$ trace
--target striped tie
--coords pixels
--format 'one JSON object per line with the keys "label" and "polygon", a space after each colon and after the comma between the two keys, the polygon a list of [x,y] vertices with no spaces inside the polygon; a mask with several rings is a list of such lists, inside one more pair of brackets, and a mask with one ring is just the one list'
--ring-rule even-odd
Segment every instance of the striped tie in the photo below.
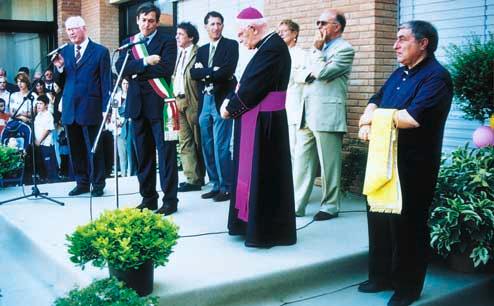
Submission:
{"label": "striped tie", "polygon": [[76,47],[76,52],[75,59],[77,64],[80,59],[81,57],[80,49],[81,51],[81,47],[82,46],[78,45]]}

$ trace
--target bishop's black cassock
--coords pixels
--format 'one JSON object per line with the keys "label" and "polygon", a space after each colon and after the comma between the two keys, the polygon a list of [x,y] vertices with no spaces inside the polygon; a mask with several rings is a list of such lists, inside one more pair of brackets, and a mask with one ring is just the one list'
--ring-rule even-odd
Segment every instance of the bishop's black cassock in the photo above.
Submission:
{"label": "bishop's black cassock", "polygon": [[[246,235],[245,245],[252,247],[269,247],[277,245],[291,245],[296,243],[296,228],[294,208],[294,194],[286,112],[284,106],[286,91],[289,80],[291,61],[288,49],[283,40],[275,33],[270,33],[255,46],[258,50],[246,67],[239,84],[237,92],[230,97],[227,110],[235,120],[234,143],[234,178],[228,223],[229,235]],[[242,180],[248,167],[248,180]],[[247,150],[245,144],[250,142],[252,148]],[[244,207],[240,207],[242,201],[246,201]]]}

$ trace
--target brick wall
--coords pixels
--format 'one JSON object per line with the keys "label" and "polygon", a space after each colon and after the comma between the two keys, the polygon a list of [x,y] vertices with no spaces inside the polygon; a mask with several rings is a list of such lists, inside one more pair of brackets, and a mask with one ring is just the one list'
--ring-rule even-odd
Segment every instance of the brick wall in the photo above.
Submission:
{"label": "brick wall", "polygon": [[89,37],[94,41],[102,44],[111,50],[113,50],[118,47],[119,42],[118,41],[119,25],[118,21],[118,6],[109,4],[107,0],[87,0],[79,1],[59,0],[57,3],[57,8],[58,14],[57,18],[58,28],[58,41],[59,45],[68,41],[68,39],[64,29],[64,22],[69,16],[80,15],[85,19],[87,25]]}
{"label": "brick wall", "polygon": [[68,17],[81,14],[81,1],[62,0],[58,0],[57,3],[57,20],[58,30],[57,28],[58,45],[61,45],[69,40],[65,32],[64,22]]}
{"label": "brick wall", "polygon": [[109,4],[108,0],[82,0],[81,12],[84,19],[85,19],[88,26],[88,34],[93,40],[105,46],[111,50],[117,49],[119,43],[118,39],[119,35],[119,23],[118,6]]}
{"label": "brick wall", "polygon": [[395,36],[397,24],[397,0],[336,0],[330,1],[319,0],[315,1],[299,0],[265,0],[265,14],[269,19],[271,26],[275,27],[279,21],[285,18],[291,18],[300,25],[299,45],[308,49],[311,45],[316,27],[315,22],[323,9],[330,8],[337,8],[344,12],[347,20],[347,24],[343,37],[353,45],[356,51],[355,58],[349,85],[349,93],[347,109],[349,132],[347,136],[351,138],[357,138],[358,128],[358,119],[369,99],[379,88],[396,66],[395,56],[392,47]]}

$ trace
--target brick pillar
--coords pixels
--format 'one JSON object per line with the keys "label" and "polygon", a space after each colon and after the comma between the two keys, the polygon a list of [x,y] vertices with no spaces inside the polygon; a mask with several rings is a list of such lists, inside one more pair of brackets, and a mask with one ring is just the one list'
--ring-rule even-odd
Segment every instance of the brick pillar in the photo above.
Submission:
{"label": "brick pillar", "polygon": [[105,46],[112,51],[118,47],[119,27],[119,21],[118,6],[110,4],[108,0],[81,0],[81,13],[87,24],[89,37],[96,42]]}
{"label": "brick pillar", "polygon": [[85,0],[81,1],[59,0],[57,3],[57,8],[58,14],[57,18],[58,30],[58,44],[60,45],[68,41],[68,40],[64,27],[64,22],[68,17],[78,15],[82,16],[86,22],[89,36],[92,40],[105,46],[111,50],[117,49],[119,43],[118,39],[119,35],[119,21],[118,6],[114,5],[108,3],[108,0]]}
{"label": "brick pillar", "polygon": [[69,40],[65,32],[64,22],[68,17],[81,14],[81,1],[62,0],[58,0],[57,3],[57,20],[58,30],[57,28],[58,45],[61,45]]}
{"label": "brick pillar", "polygon": [[300,25],[299,45],[304,48],[310,48],[316,27],[315,22],[323,9],[330,8],[336,8],[344,12],[347,20],[347,24],[343,36],[356,50],[355,58],[349,83],[349,94],[347,108],[348,127],[349,131],[346,137],[357,138],[358,128],[358,120],[369,99],[379,88],[396,67],[396,60],[392,47],[395,37],[397,25],[397,0],[335,0],[331,1],[325,0],[312,1],[300,0],[265,0],[265,15],[269,18],[270,26],[275,27],[280,20],[287,18],[291,18]]}

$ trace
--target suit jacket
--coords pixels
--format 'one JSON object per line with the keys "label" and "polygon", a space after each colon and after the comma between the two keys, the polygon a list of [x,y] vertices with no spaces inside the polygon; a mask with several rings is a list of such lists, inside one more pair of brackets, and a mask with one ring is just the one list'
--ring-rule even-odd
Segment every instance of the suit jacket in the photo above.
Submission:
{"label": "suit jacket", "polygon": [[[196,62],[202,64],[203,68],[191,68],[190,72],[192,79],[199,81],[199,90],[201,94],[199,98],[199,112],[202,110],[203,92],[206,85],[212,84],[214,89],[214,93],[216,105],[218,112],[223,101],[228,94],[234,91],[237,84],[237,81],[234,75],[239,57],[238,43],[236,41],[222,37],[219,41],[213,57],[212,67],[208,67],[210,43],[209,43],[200,47],[197,54]],[[219,67],[219,69],[215,71],[213,67]]]}
{"label": "suit jacket", "polygon": [[[186,99],[183,101],[183,105],[178,105],[178,108],[183,111],[187,107],[197,110],[198,106],[200,93],[198,87],[198,82],[192,79],[190,72],[191,68],[195,65],[198,47],[195,44],[192,48],[188,61],[185,65],[184,78],[184,87]],[[173,80],[176,77],[177,67],[176,66],[173,76]]]}
{"label": "suit jacket", "polygon": [[[144,60],[135,58],[131,52],[127,63],[124,69],[123,76],[129,76],[129,86],[127,95],[125,116],[129,118],[135,119],[141,116],[148,119],[163,119],[163,112],[164,100],[155,92],[147,80],[158,78],[164,78],[169,86],[174,69],[177,53],[176,41],[172,36],[161,32],[158,28],[158,31],[151,41],[146,46],[149,55],[160,55],[161,59],[159,64],[144,66]],[[121,52],[116,64],[117,71],[121,69],[125,56],[125,52]],[[121,44],[129,43],[130,39],[126,38]]]}
{"label": "suit jacket", "polygon": [[60,51],[64,59],[64,66],[62,74],[55,69],[54,74],[55,80],[64,84],[62,104],[62,124],[69,125],[75,122],[80,125],[98,125],[102,119],[102,112],[106,111],[107,104],[109,99],[111,87],[111,73],[109,52],[107,48],[90,40],[82,57],[76,65],[75,54],[73,43]]}
{"label": "suit jacket", "polygon": [[352,46],[342,38],[337,38],[332,43],[324,52],[313,48],[310,53],[306,70],[296,73],[295,78],[298,82],[306,80],[307,76],[311,74],[316,77],[316,80],[309,84],[305,84],[303,92],[303,97],[304,103],[298,115],[299,121],[298,126],[302,127],[304,120],[307,126],[313,131],[336,132],[347,132],[346,115],[347,85],[355,52]]}

